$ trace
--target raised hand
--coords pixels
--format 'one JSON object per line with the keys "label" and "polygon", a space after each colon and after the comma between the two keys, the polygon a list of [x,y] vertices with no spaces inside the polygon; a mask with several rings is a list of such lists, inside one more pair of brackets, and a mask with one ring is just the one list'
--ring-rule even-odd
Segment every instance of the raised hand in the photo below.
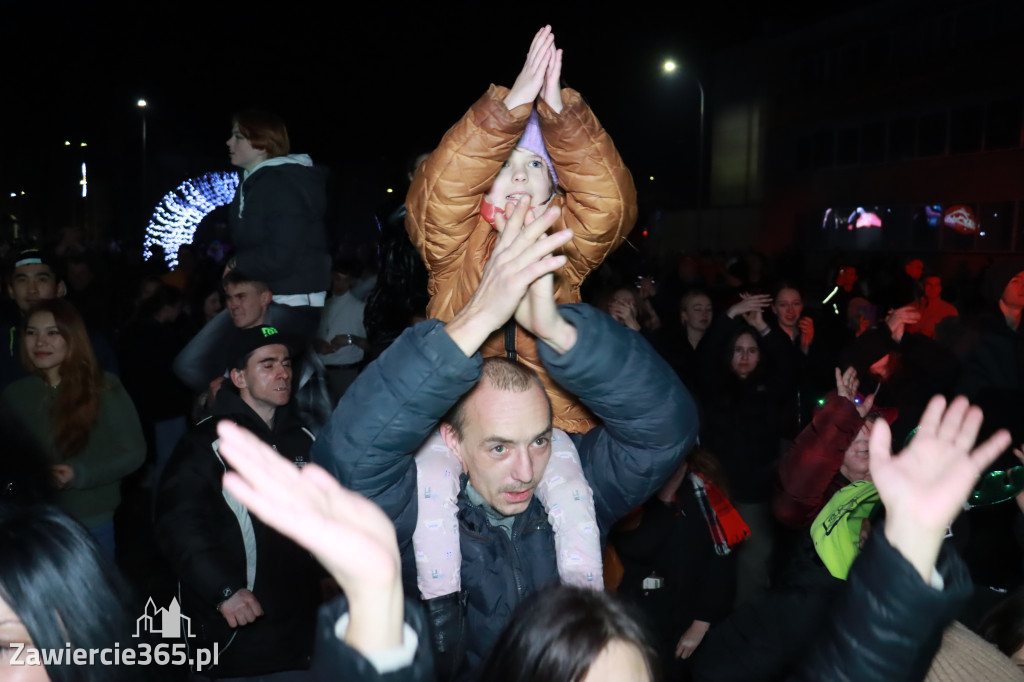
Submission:
{"label": "raised hand", "polygon": [[399,552],[394,528],[390,520],[376,504],[343,487],[326,471],[314,464],[298,468],[252,434],[225,419],[218,426],[220,453],[233,469],[224,475],[224,487],[264,522],[311,552],[339,584],[349,599],[351,620],[346,639],[350,645],[364,652],[391,648],[401,644],[404,612]]}
{"label": "raised hand", "polygon": [[859,381],[856,370],[851,366],[845,372],[841,372],[838,366],[835,370],[837,394],[855,404],[858,413],[863,418],[870,413],[875,397],[875,393],[865,397],[859,404],[857,401],[857,393],[859,386]]}
{"label": "raised hand", "polygon": [[797,324],[800,331],[800,344],[802,352],[806,355],[809,351],[810,346],[813,340],[815,332],[814,324],[812,318],[808,317],[802,317]]}
{"label": "raised hand", "polygon": [[636,308],[634,303],[620,300],[612,300],[608,305],[608,312],[611,317],[621,324],[635,331],[640,331],[640,326],[637,320],[636,313]]}
{"label": "raised hand", "polygon": [[530,47],[522,70],[515,81],[504,101],[506,108],[511,110],[518,106],[535,101],[544,85],[549,63],[552,59],[554,39],[550,26],[548,25],[540,29],[535,35]]}
{"label": "raised hand", "polygon": [[1009,432],[1001,430],[977,447],[972,449],[982,422],[982,411],[970,405],[965,397],[957,397],[947,408],[944,397],[936,396],[928,404],[912,442],[897,457],[891,454],[891,433],[885,420],[877,420],[871,433],[869,449],[872,478],[886,508],[885,534],[890,543],[916,568],[925,581],[929,581],[946,529],[959,512],[981,473],[1011,443]]}
{"label": "raised hand", "polygon": [[531,197],[525,197],[517,205],[507,204],[505,211],[508,220],[498,221],[499,236],[491,256],[484,269],[481,281],[468,303],[446,326],[446,331],[467,356],[476,352],[490,334],[512,317],[532,284],[541,277],[556,270],[567,262],[565,255],[552,255],[554,251],[570,241],[572,234],[568,229],[549,235],[544,234],[558,218],[561,210],[556,206],[549,207],[537,218],[527,222]]}
{"label": "raised hand", "polygon": [[906,324],[916,324],[920,321],[921,313],[915,305],[911,304],[891,311],[886,318],[886,322],[890,329],[893,340],[900,342],[905,331]]}
{"label": "raised hand", "polygon": [[726,314],[732,319],[741,314],[745,318],[750,313],[760,313],[772,304],[772,296],[763,294],[753,295],[744,293],[740,293],[740,300],[728,309]]}
{"label": "raised hand", "polygon": [[560,77],[562,62],[562,50],[556,48],[553,42],[550,48],[551,54],[545,74],[544,83],[541,93],[541,97],[551,108],[556,113],[561,113],[563,105],[561,94],[561,81]]}

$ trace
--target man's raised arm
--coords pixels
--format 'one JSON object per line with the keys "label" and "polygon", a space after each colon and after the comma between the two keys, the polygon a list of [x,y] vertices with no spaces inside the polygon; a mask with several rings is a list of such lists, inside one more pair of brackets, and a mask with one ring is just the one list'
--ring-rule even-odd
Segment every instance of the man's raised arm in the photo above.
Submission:
{"label": "man's raised arm", "polygon": [[415,521],[415,466],[409,454],[414,452],[454,403],[474,386],[480,375],[479,348],[493,331],[500,328],[513,314],[534,280],[564,265],[564,256],[550,255],[572,237],[568,230],[551,235],[544,235],[557,218],[559,209],[553,208],[523,226],[532,215],[528,210],[529,202],[522,202],[514,211],[508,206],[509,218],[483,274],[479,287],[465,307],[446,326],[433,319],[408,330],[376,361],[366,368],[342,399],[314,447],[314,460],[334,475],[342,484],[376,501],[397,524],[400,542]]}
{"label": "man's raised arm", "polygon": [[544,342],[538,345],[540,356],[553,379],[575,395],[605,423],[582,436],[578,448],[586,477],[594,492],[595,507],[602,531],[657,491],[695,442],[698,429],[697,409],[693,399],[666,363],[656,354],[644,338],[591,307],[583,304],[555,306],[546,277],[536,281],[517,311],[517,320]]}

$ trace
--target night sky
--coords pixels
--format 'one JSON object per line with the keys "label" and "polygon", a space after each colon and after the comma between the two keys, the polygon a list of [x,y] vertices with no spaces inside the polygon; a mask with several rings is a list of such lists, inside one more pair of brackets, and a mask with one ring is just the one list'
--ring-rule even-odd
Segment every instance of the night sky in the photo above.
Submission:
{"label": "night sky", "polygon": [[715,50],[756,37],[763,31],[810,22],[836,10],[834,5],[810,15],[801,9],[806,3],[657,3],[672,10],[644,10],[644,3],[553,3],[513,4],[455,2],[405,13],[392,3],[336,4],[329,14],[293,3],[275,3],[266,15],[255,6],[190,3],[135,5],[129,14],[111,7],[33,3],[5,9],[0,27],[7,139],[0,164],[1,197],[22,189],[39,196],[70,183],[81,158],[89,160],[92,186],[100,196],[126,198],[111,217],[115,234],[134,222],[142,168],[140,97],[147,99],[146,203],[151,205],[183,179],[212,170],[230,170],[225,145],[232,111],[256,106],[277,111],[288,121],[294,150],[334,169],[340,194],[364,209],[386,199],[385,187],[400,190],[406,159],[434,147],[444,132],[491,83],[512,84],[536,29],[549,22],[564,53],[563,82],[581,91],[612,134],[635,176],[664,172],[684,188],[691,185],[696,150],[697,90],[683,75],[667,80],[659,71],[663,58],[672,56],[702,77],[713,108],[710,60]]}

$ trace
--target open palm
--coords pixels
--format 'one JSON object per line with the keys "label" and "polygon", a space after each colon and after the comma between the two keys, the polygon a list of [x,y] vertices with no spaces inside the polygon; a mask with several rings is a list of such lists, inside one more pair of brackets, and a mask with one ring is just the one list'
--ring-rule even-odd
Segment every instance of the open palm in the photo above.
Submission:
{"label": "open palm", "polygon": [[946,400],[936,395],[928,404],[912,441],[898,456],[891,454],[891,433],[885,420],[877,420],[870,439],[870,468],[874,482],[887,511],[887,517],[915,525],[923,531],[945,529],[958,514],[981,473],[1010,443],[1010,434],[1003,429],[977,447],[973,447],[982,422],[982,413],[979,408],[970,406],[966,398],[958,397],[946,407]]}
{"label": "open palm", "polygon": [[390,588],[400,572],[399,552],[394,528],[390,520],[377,505],[358,494],[344,488],[326,471],[313,464],[298,468],[248,431],[228,421],[222,421],[218,427],[221,454],[234,470],[225,474],[224,487],[263,521],[311,552],[349,595]]}

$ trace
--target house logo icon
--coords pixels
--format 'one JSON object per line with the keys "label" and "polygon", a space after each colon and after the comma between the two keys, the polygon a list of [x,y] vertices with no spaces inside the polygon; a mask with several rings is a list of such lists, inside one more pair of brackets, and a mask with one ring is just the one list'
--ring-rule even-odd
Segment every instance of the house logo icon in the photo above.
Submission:
{"label": "house logo icon", "polygon": [[141,632],[147,632],[153,634],[159,634],[164,638],[180,638],[182,634],[182,621],[185,625],[185,636],[190,638],[194,636],[191,631],[191,622],[190,618],[181,614],[180,606],[176,598],[172,598],[170,605],[166,608],[157,608],[151,596],[147,602],[144,610],[144,614],[137,619],[137,627],[133,637],[140,637]]}

